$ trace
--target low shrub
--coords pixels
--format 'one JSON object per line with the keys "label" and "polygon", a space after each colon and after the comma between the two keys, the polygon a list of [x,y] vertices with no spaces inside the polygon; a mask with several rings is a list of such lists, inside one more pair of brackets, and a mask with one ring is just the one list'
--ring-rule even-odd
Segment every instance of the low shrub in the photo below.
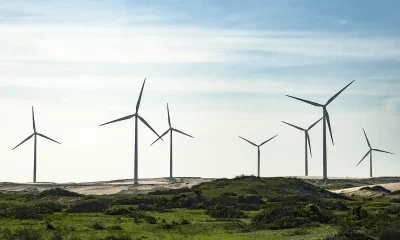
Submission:
{"label": "low shrub", "polygon": [[218,204],[211,206],[207,209],[205,213],[210,216],[216,218],[241,218],[245,217],[245,216],[244,212],[234,207],[228,207],[218,203]]}
{"label": "low shrub", "polygon": [[193,191],[189,188],[179,188],[177,189],[170,189],[156,190],[148,193],[148,195],[174,195],[184,193],[189,193]]}
{"label": "low shrub", "polygon": [[148,216],[148,215],[144,218],[146,222],[146,223],[151,224],[156,224],[157,223],[157,219],[153,216]]}
{"label": "low shrub", "polygon": [[64,189],[58,188],[53,188],[51,189],[42,191],[39,195],[40,199],[41,198],[53,196],[62,196],[79,197],[83,195],[73,192]]}
{"label": "low shrub", "polygon": [[51,201],[47,202],[43,202],[36,204],[36,206],[38,209],[42,209],[43,213],[61,212],[65,206],[61,204],[54,202],[50,202]]}
{"label": "low shrub", "polygon": [[116,225],[112,225],[108,226],[108,229],[113,230],[122,230],[122,227],[118,224],[114,224]]}
{"label": "low shrub", "polygon": [[400,198],[394,198],[390,200],[391,202],[396,203],[400,203]]}
{"label": "low shrub", "polygon": [[105,211],[109,206],[109,201],[106,199],[91,199],[89,200],[85,200],[79,201],[69,206],[69,207],[66,212],[75,213],[84,213],[101,212]]}
{"label": "low shrub", "polygon": [[400,229],[385,229],[379,236],[379,240],[396,240],[400,239]]}
{"label": "low shrub", "polygon": [[400,195],[400,190],[396,190],[390,193],[392,195]]}
{"label": "low shrub", "polygon": [[400,205],[393,205],[395,206],[390,206],[385,209],[387,213],[392,214],[400,214]]}
{"label": "low shrub", "polygon": [[132,207],[128,207],[114,206],[112,207],[107,209],[103,212],[107,215],[128,215],[132,213],[132,212],[136,210]]}
{"label": "low shrub", "polygon": [[94,222],[90,227],[96,230],[101,230],[105,229],[105,227],[103,223],[99,222]]}
{"label": "low shrub", "polygon": [[13,232],[9,229],[5,229],[3,232],[3,234],[0,239],[5,240],[41,240],[43,239],[42,232],[38,230],[25,228],[21,228],[23,229],[18,229]]}

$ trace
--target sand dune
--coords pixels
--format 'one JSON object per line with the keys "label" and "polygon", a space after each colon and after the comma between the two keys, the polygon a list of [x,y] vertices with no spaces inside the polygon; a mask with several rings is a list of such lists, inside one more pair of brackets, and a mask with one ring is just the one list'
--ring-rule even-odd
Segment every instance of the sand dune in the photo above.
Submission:
{"label": "sand dune", "polygon": [[214,180],[210,178],[188,177],[180,177],[178,178],[162,178],[140,179],[138,185],[133,185],[133,179],[129,179],[108,181],[91,182],[81,183],[49,183],[45,182],[35,183],[14,183],[6,182],[0,183],[0,192],[6,193],[15,192],[39,192],[53,188],[62,188],[74,192],[87,195],[121,194],[131,194],[146,193],[150,191],[168,189],[174,189],[186,187],[191,187],[200,183]]}

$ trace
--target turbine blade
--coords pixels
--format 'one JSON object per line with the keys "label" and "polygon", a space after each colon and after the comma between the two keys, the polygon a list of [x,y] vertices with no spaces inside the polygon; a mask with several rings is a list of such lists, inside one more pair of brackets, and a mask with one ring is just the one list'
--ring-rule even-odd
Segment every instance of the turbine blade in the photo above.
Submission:
{"label": "turbine blade", "polygon": [[182,134],[188,136],[192,138],[194,138],[194,137],[179,130],[172,128],[172,130]]}
{"label": "turbine blade", "polygon": [[34,136],[34,133],[28,137],[20,143],[15,147],[11,150],[14,150],[15,149],[22,144],[28,140],[33,136]]}
{"label": "turbine blade", "polygon": [[143,83],[139,97],[137,102],[136,109],[136,114],[138,112],[140,105],[142,94],[144,87],[146,79],[147,78],[145,78]]}
{"label": "turbine blade", "polygon": [[51,141],[55,142],[59,144],[61,144],[61,143],[44,135],[39,133],[36,134]]}
{"label": "turbine blade", "polygon": [[289,95],[285,95],[291,98],[296,99],[300,101],[302,101],[315,106],[324,106],[322,105],[321,104],[310,101],[295,97]]}
{"label": "turbine blade", "polygon": [[171,129],[171,124],[169,110],[168,104],[167,102],[167,106],[168,120],[169,126]]}
{"label": "turbine blade", "polygon": [[308,133],[307,134],[307,140],[309,147],[310,153],[311,158],[312,156],[312,152],[311,148],[310,137]]}
{"label": "turbine blade", "polygon": [[133,115],[129,115],[115,120],[108,122],[105,123],[98,126],[101,126],[116,122],[130,119],[131,118],[137,114],[131,114]]}
{"label": "turbine blade", "polygon": [[34,132],[36,132],[35,119],[34,114],[34,110],[32,105],[32,114],[33,128]]}
{"label": "turbine blade", "polygon": [[278,135],[276,135],[271,138],[265,141],[261,144],[259,145],[260,147],[269,141],[276,137]]}
{"label": "turbine blade", "polygon": [[325,105],[326,106],[331,102],[342,92],[350,85],[356,80],[354,80],[352,81],[341,90],[329,99]]}
{"label": "turbine blade", "polygon": [[146,122],[143,118],[138,115],[138,118],[149,128],[160,138],[162,139],[160,140],[163,140],[161,136]]}
{"label": "turbine blade", "polygon": [[169,129],[165,132],[150,145],[151,146],[152,145],[164,136],[171,130],[171,128]]}
{"label": "turbine blade", "polygon": [[282,122],[293,127],[303,131],[304,131],[306,130],[302,128],[289,123],[282,121],[280,122]]}
{"label": "turbine blade", "polygon": [[372,150],[386,153],[393,154],[395,153],[388,152],[383,150],[377,149],[372,149]]}
{"label": "turbine blade", "polygon": [[320,118],[320,119],[310,126],[307,130],[309,130],[314,127],[317,123],[323,119],[324,118]]}
{"label": "turbine blade", "polygon": [[367,143],[371,150],[371,146],[366,134],[365,130],[363,129],[364,134],[366,138]]}
{"label": "turbine blade", "polygon": [[371,150],[369,150],[366,154],[356,166],[358,166],[365,158],[365,156],[366,158],[368,154],[369,154]]}
{"label": "turbine blade", "polygon": [[240,136],[239,137],[253,145],[257,147],[259,147],[257,145],[246,139]]}
{"label": "turbine blade", "polygon": [[325,110],[326,116],[328,127],[330,134],[332,142],[333,146],[334,144],[333,137],[331,127],[330,121],[329,114],[327,110]]}

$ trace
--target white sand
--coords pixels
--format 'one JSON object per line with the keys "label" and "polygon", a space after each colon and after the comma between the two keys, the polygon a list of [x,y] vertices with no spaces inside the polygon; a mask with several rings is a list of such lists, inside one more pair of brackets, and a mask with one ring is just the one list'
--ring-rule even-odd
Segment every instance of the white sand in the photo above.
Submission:
{"label": "white sand", "polygon": [[0,183],[0,192],[8,193],[11,192],[40,192],[49,189],[58,187],[82,194],[89,195],[94,195],[115,194],[119,193],[123,194],[136,193],[145,193],[156,190],[170,189],[174,189],[193,186],[205,182],[215,180],[210,178],[186,177],[181,178],[163,178],[139,179],[139,185],[133,185],[133,179],[94,182],[80,183],[8,183],[6,182]]}

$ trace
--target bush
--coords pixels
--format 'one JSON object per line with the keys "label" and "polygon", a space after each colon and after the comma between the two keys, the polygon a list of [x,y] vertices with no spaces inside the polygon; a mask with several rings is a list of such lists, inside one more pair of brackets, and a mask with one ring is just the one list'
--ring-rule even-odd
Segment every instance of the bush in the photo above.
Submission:
{"label": "bush", "polygon": [[400,206],[396,205],[392,206],[388,206],[390,207],[386,208],[386,212],[390,214],[400,214]]}
{"label": "bush", "polygon": [[122,227],[118,224],[114,224],[116,225],[112,225],[108,227],[110,230],[122,230]]}
{"label": "bush", "polygon": [[360,206],[354,206],[356,207],[351,207],[349,211],[347,213],[347,218],[351,220],[360,220],[364,219],[368,217],[368,212]]}
{"label": "bush", "polygon": [[392,192],[391,191],[391,195],[400,195],[400,190],[396,190]]}
{"label": "bush", "polygon": [[46,224],[46,229],[49,230],[55,230],[55,226],[51,223],[52,222],[46,221],[45,226]]}
{"label": "bush", "polygon": [[92,224],[91,227],[92,228],[96,230],[101,230],[105,229],[105,227],[103,223],[99,222],[96,222]]}
{"label": "bush", "polygon": [[391,202],[396,203],[400,203],[400,198],[394,198],[390,200]]}
{"label": "bush", "polygon": [[65,207],[64,205],[53,202],[42,202],[35,205],[38,209],[42,209],[42,210],[44,214],[47,210],[47,213],[60,212],[61,212],[64,207]]}
{"label": "bush", "polygon": [[111,202],[111,205],[138,205],[140,204],[153,205],[153,199],[149,198],[140,198],[136,196],[132,196],[134,197],[128,195],[128,196],[123,195],[123,196],[114,197]]}
{"label": "bush", "polygon": [[133,240],[131,236],[124,234],[119,234],[115,235],[110,235],[103,238],[99,238],[99,240]]}
{"label": "bush", "polygon": [[210,216],[216,218],[241,218],[245,217],[245,216],[244,212],[236,208],[232,207],[228,207],[218,203],[218,204],[215,205],[208,208],[205,213]]}
{"label": "bush", "polygon": [[174,195],[184,193],[190,193],[191,191],[191,189],[186,187],[185,188],[171,189],[156,190],[152,192],[149,192],[148,195]]}
{"label": "bush", "polygon": [[109,206],[109,203],[107,199],[91,199],[89,200],[85,200],[79,201],[72,205],[67,209],[67,212],[74,213],[84,213],[101,212],[105,211]]}
{"label": "bush", "polygon": [[151,224],[156,224],[157,223],[157,219],[153,216],[147,216],[149,215],[145,216],[145,219],[146,223]]}
{"label": "bush", "polygon": [[400,229],[389,229],[385,230],[380,234],[379,239],[380,240],[396,240],[400,239]]}
{"label": "bush", "polygon": [[132,207],[123,207],[120,206],[116,207],[112,207],[105,210],[104,213],[107,215],[128,215],[132,213],[135,209]]}
{"label": "bush", "polygon": [[79,197],[83,195],[73,192],[64,189],[58,188],[52,188],[54,189],[45,190],[40,193],[39,196],[41,198],[52,196],[64,196]]}
{"label": "bush", "polygon": [[64,239],[61,233],[62,232],[57,231],[55,233],[54,231],[52,238],[51,236],[50,240],[63,240]]}
{"label": "bush", "polygon": [[30,229],[24,228],[22,229],[17,229],[14,233],[10,231],[12,230],[6,229],[4,232],[2,237],[0,238],[3,240],[41,240],[43,239],[41,231],[33,229]]}
{"label": "bush", "polygon": [[266,203],[263,201],[261,196],[256,196],[253,195],[249,196],[239,196],[238,199],[239,202],[249,204],[253,204],[262,205]]}
{"label": "bush", "polygon": [[14,217],[18,219],[34,219],[38,220],[42,219],[42,217],[39,213],[39,211],[36,207],[28,206],[17,206],[13,208],[11,212],[11,216],[9,217]]}

